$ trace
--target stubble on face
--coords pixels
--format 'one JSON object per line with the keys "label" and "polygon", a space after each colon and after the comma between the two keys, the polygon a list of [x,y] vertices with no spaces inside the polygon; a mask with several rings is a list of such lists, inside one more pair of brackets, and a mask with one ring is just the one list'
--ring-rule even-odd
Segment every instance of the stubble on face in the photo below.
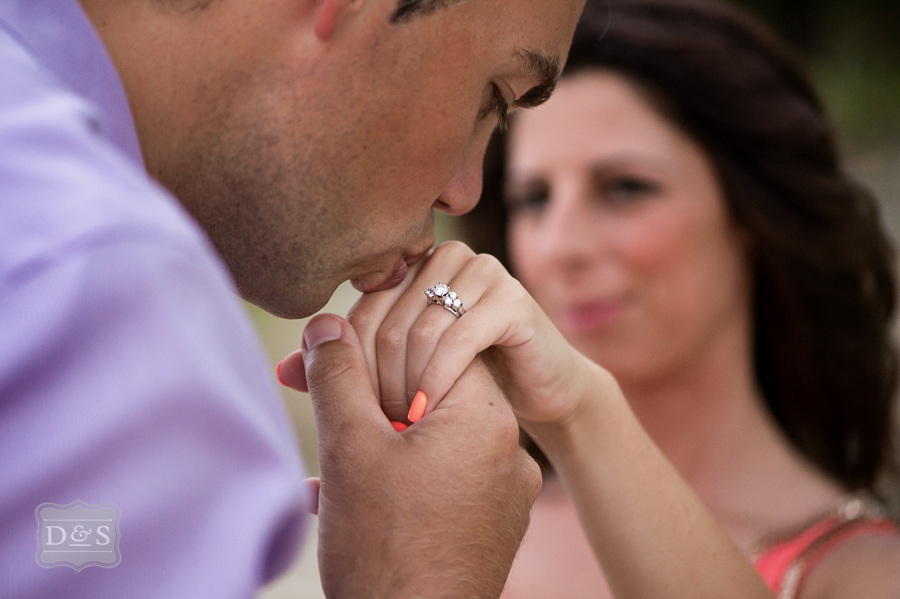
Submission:
{"label": "stubble on face", "polygon": [[311,315],[323,307],[339,285],[358,272],[394,267],[400,254],[398,248],[419,247],[432,236],[433,221],[429,209],[399,222],[392,201],[377,200],[384,190],[372,189],[379,148],[371,145],[385,134],[367,130],[368,120],[354,112],[365,106],[349,82],[344,89],[330,89],[328,94],[306,94],[305,73],[281,66],[208,84],[201,104],[213,108],[182,140],[182,145],[169,155],[178,157],[179,163],[163,162],[150,171],[179,198],[205,231],[230,270],[243,298],[277,316],[294,319]]}
{"label": "stubble on face", "polygon": [[[404,118],[386,123],[384,116],[406,101],[404,89],[376,83],[385,71],[384,61],[396,60],[397,47],[378,47],[386,39],[380,30],[368,41],[374,46],[327,64],[310,64],[281,53],[271,63],[240,73],[226,72],[197,86],[195,106],[209,107],[167,152],[155,152],[147,164],[152,174],[169,188],[202,226],[230,270],[243,298],[273,314],[287,318],[305,317],[322,308],[339,285],[346,280],[363,276],[369,285],[388,280],[402,257],[424,251],[433,239],[431,206],[441,187],[440,180],[425,184],[416,177],[412,186],[402,163],[423,159],[414,153],[406,158],[397,152],[408,137],[421,137]],[[352,58],[350,73],[336,68]]]}
{"label": "stubble on face", "polygon": [[306,113],[300,108],[285,111],[284,86],[277,83],[293,73],[266,71],[209,83],[201,93],[210,95],[200,103],[211,107],[209,114],[181,139],[181,145],[159,164],[148,164],[152,174],[168,187],[201,225],[230,270],[243,298],[280,317],[300,318],[321,309],[339,284],[339,265],[346,261],[351,248],[334,246],[333,241],[340,233],[338,225],[353,227],[352,215],[340,214],[340,202],[326,200],[340,195],[334,180],[322,175],[322,162],[340,160],[335,156],[315,155],[314,148],[321,149],[309,133]]}

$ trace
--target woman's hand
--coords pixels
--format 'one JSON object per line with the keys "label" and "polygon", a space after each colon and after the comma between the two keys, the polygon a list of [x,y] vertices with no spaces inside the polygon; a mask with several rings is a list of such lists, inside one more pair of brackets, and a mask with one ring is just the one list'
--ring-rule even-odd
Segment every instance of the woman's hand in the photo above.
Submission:
{"label": "woman's hand", "polygon": [[[482,352],[500,386],[507,396],[520,420],[545,423],[561,422],[570,418],[578,408],[578,402],[591,390],[591,378],[601,370],[570,346],[518,281],[511,276],[494,257],[476,254],[461,242],[447,242],[436,248],[428,258],[413,268],[404,283],[391,290],[364,295],[352,309],[348,318],[356,330],[367,356],[373,381],[384,411],[391,420],[405,422],[412,400],[420,389],[428,398],[427,414],[439,402],[477,355]],[[431,303],[424,291],[442,282],[459,295],[466,313],[460,318],[441,306]]]}

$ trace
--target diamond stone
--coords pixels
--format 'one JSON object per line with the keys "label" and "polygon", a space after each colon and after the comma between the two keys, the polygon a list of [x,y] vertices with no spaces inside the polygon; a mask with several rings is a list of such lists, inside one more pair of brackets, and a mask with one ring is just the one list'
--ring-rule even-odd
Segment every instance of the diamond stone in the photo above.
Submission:
{"label": "diamond stone", "polygon": [[449,306],[448,307],[452,305],[453,301],[449,296],[447,296],[443,298],[443,302],[445,306]]}
{"label": "diamond stone", "polygon": [[454,299],[452,303],[452,306],[456,309],[458,310],[462,305],[462,304],[461,300],[457,299]]}
{"label": "diamond stone", "polygon": [[434,289],[434,294],[439,297],[443,297],[444,295],[448,293],[449,289],[446,285],[442,284],[438,284]]}
{"label": "diamond stone", "polygon": [[450,299],[453,300],[454,300],[458,298],[458,296],[456,292],[451,291],[449,294]]}

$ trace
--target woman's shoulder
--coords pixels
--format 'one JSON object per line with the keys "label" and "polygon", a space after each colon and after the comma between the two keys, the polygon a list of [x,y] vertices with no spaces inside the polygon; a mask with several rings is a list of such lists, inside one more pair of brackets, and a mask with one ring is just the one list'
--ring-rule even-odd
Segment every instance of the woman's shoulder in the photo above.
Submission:
{"label": "woman's shoulder", "polygon": [[799,595],[800,599],[897,599],[900,595],[900,530],[892,523],[882,520],[880,525],[875,525],[840,543],[827,553],[810,573]]}

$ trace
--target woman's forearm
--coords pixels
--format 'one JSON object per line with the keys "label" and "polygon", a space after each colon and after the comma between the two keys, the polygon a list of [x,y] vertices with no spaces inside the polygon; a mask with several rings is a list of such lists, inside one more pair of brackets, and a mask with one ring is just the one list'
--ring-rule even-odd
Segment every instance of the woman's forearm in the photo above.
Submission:
{"label": "woman's forearm", "polygon": [[774,596],[753,568],[642,428],[610,375],[598,367],[591,374],[592,383],[584,386],[589,396],[578,402],[579,410],[563,423],[522,423],[547,455],[570,492],[583,527],[617,599],[639,599],[681,597],[694,599],[732,597],[770,599]]}

